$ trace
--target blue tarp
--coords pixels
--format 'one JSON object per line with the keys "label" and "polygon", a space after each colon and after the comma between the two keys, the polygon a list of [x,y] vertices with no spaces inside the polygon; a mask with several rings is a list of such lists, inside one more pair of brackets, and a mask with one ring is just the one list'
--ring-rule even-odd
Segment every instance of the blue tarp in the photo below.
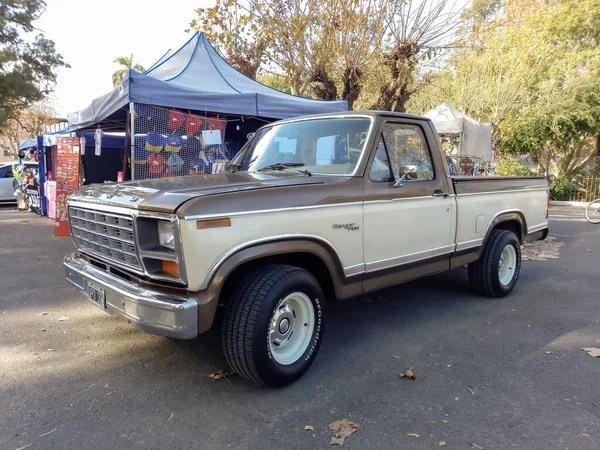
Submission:
{"label": "blue tarp", "polygon": [[344,111],[348,110],[347,101],[324,101],[295,96],[273,89],[247,77],[236,70],[223,59],[207,40],[203,33],[195,33],[189,41],[176,51],[166,53],[143,74],[132,70],[120,85],[103,96],[96,99],[86,108],[68,115],[71,131],[90,127],[104,120],[112,120],[115,113],[131,102],[140,103],[191,110],[279,119],[304,115]]}
{"label": "blue tarp", "polygon": [[[124,149],[124,136],[117,135],[105,134],[102,139],[102,148],[115,149]],[[39,136],[42,138],[43,146],[50,146],[57,145],[58,137],[70,133],[70,129],[65,129],[52,134],[50,134]],[[19,142],[19,150],[24,150],[32,148],[37,148],[38,144],[38,138],[37,137],[24,140]],[[94,133],[90,132],[76,132],[75,135],[79,137],[84,137],[86,141],[86,147],[95,147]]]}

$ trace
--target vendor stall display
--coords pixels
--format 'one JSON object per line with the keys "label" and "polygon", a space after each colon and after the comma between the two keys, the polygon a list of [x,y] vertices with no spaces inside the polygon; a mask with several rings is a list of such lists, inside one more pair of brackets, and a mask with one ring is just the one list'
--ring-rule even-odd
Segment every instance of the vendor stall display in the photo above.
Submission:
{"label": "vendor stall display", "polygon": [[271,121],[304,115],[343,111],[348,110],[347,101],[324,101],[294,96],[266,86],[243,75],[227,63],[210,44],[203,33],[196,33],[182,47],[163,56],[143,74],[131,70],[118,86],[105,95],[96,99],[86,108],[68,115],[70,130],[75,131],[101,129],[107,131],[125,132],[128,146],[124,160],[124,171],[130,170],[130,179],[137,180],[184,175],[198,175],[214,173],[222,169],[259,127]]}
{"label": "vendor stall display", "polygon": [[56,194],[56,201],[55,236],[70,236],[68,221],[67,198],[74,192],[80,188],[80,180],[79,176],[81,149],[80,148],[80,138],[76,137],[60,137],[57,146],[57,154],[55,170],[56,182],[57,189]]}

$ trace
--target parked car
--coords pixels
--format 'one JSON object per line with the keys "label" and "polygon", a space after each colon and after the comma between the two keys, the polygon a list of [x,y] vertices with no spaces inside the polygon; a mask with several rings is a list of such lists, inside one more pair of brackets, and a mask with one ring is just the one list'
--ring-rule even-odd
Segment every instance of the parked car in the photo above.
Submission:
{"label": "parked car", "polygon": [[510,294],[517,282],[521,266],[520,243],[545,237],[548,232],[548,185],[544,178],[512,177],[451,177],[432,122],[427,118],[388,112],[355,112],[291,119],[270,124],[258,130],[222,174],[197,176],[85,187],[69,200],[70,227],[78,251],[65,259],[66,279],[77,289],[83,291],[92,302],[106,312],[121,316],[146,332],[188,340],[212,327],[218,306],[227,307],[221,326],[224,353],[231,367],[244,378],[263,385],[285,385],[301,377],[312,364],[321,344],[328,313],[326,299],[346,300],[382,288],[468,264],[470,282],[479,293],[497,298]]}
{"label": "parked car", "polygon": [[[16,197],[14,196],[15,188],[13,181],[14,181],[12,170],[15,163],[6,163],[1,165],[0,166],[0,202],[16,202]],[[28,162],[24,164],[29,168],[38,168],[38,162]]]}

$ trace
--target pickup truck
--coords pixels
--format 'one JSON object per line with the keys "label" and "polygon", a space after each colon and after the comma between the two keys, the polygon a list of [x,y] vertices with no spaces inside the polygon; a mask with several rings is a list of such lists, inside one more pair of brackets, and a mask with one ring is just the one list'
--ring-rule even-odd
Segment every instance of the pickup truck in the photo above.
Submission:
{"label": "pickup truck", "polygon": [[[259,129],[222,173],[87,186],[71,197],[68,208],[71,232],[78,251],[65,258],[66,279],[100,309],[123,317],[145,332],[181,339],[190,339],[218,324],[221,328],[223,352],[235,373],[259,385],[284,386],[301,377],[313,363],[322,341],[328,312],[327,301],[344,300],[421,277],[467,265],[470,282],[480,294],[499,298],[513,291],[521,268],[521,243],[546,237],[548,230],[548,186],[545,178],[497,177],[450,177],[434,124],[427,118],[397,113],[368,111],[304,117],[272,123]],[[224,308],[224,314],[216,314],[218,307]]]}

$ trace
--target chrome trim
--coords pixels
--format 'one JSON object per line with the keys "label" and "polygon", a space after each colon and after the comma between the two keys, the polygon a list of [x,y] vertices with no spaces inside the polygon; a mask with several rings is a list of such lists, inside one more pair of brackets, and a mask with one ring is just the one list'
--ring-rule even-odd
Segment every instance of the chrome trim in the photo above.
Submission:
{"label": "chrome trim", "polygon": [[366,263],[366,273],[382,270],[410,263],[416,262],[433,257],[453,253],[455,248],[455,244],[448,245],[428,250],[380,260]]}
{"label": "chrome trim", "polygon": [[456,244],[456,251],[460,251],[472,248],[478,247],[482,244],[484,239],[483,238],[473,239],[475,240],[464,241]]}
{"label": "chrome trim", "polygon": [[285,239],[312,239],[320,241],[329,246],[330,249],[333,250],[341,264],[342,259],[333,244],[324,238],[318,236],[305,234],[291,234],[286,234],[256,239],[239,243],[222,254],[213,264],[205,276],[201,284],[200,289],[203,290],[207,288],[211,279],[225,261],[231,256],[239,251],[254,245]]}
{"label": "chrome trim", "polygon": [[455,194],[459,197],[470,196],[485,195],[492,194],[515,193],[524,193],[542,191],[547,192],[549,188],[533,188],[529,189],[525,188],[524,189],[510,190],[491,191],[481,192],[469,193]]}
{"label": "chrome trim", "polygon": [[[328,119],[364,118],[369,119],[371,123],[366,137],[364,147],[361,152],[361,155],[356,164],[353,172],[348,174],[332,174],[316,172],[311,173],[324,176],[351,177],[355,176],[359,168],[362,163],[366,153],[370,153],[371,152],[366,150],[372,136],[376,121],[374,116],[366,114],[325,114],[327,115],[310,116],[300,117],[278,121],[268,125],[263,126],[258,130],[290,123]],[[248,173],[256,173],[256,171],[251,172],[249,170]]]}
{"label": "chrome trim", "polygon": [[365,269],[365,264],[363,263],[359,263],[361,264],[351,265],[353,266],[344,267],[344,273],[346,277],[347,277],[359,274],[364,273]]}
{"label": "chrome trim", "polygon": [[[389,199],[376,200],[364,201],[363,204],[365,205],[369,204],[386,203],[396,202],[400,201],[421,200],[425,200],[427,199],[432,200],[436,200],[440,198],[432,195],[425,196],[405,197]],[[446,198],[455,197],[455,194],[449,194]]]}
{"label": "chrome trim", "polygon": [[63,264],[65,271],[66,280],[76,289],[88,295],[90,282],[101,286],[105,290],[106,302],[106,312],[119,315],[128,320],[145,332],[182,339],[192,339],[198,335],[198,304],[196,300],[155,291],[134,285],[109,273],[96,268],[73,254],[66,257]]}
{"label": "chrome trim", "polygon": [[[86,209],[109,215],[124,215],[132,218],[133,224],[133,233],[135,249],[135,255],[139,261],[140,266],[139,271],[128,265],[122,264],[117,261],[107,258],[103,255],[99,256],[81,249],[81,253],[88,254],[93,258],[126,271],[131,271],[139,275],[142,275],[152,279],[179,283],[184,285],[188,282],[181,235],[180,218],[174,214],[153,212],[101,204],[93,202],[89,202],[69,200],[67,204],[67,208],[73,207]],[[159,220],[166,220],[172,223],[174,231],[176,243],[174,257],[172,252],[165,251],[164,253],[153,251],[148,252],[141,249],[139,238],[138,224],[137,217]],[[156,259],[174,260],[178,263],[180,276],[177,278],[169,275],[153,274],[149,273],[146,268],[143,260],[144,256]],[[73,236],[71,221],[69,217],[69,227]],[[161,257],[157,257],[160,253]]]}
{"label": "chrome trim", "polygon": [[259,210],[218,213],[198,214],[200,215],[185,216],[183,219],[187,221],[202,219],[232,217],[256,214],[275,213],[289,211],[296,211],[314,209],[348,206],[354,206],[363,205],[363,202],[359,201],[360,202],[352,202],[332,204],[318,205],[307,206],[291,207],[267,209]]}
{"label": "chrome trim", "polygon": [[530,227],[528,227],[527,232],[528,234],[536,232],[548,228],[548,222],[544,222],[544,223]]}

